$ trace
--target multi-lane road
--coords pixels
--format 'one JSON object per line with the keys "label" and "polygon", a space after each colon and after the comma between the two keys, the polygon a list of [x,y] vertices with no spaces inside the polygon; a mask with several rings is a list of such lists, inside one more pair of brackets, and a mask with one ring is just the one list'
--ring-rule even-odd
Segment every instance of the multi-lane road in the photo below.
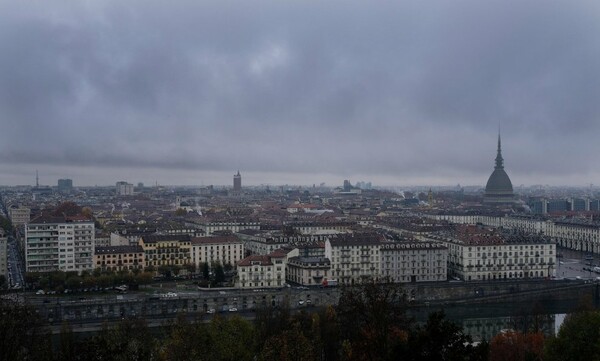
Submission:
{"label": "multi-lane road", "polygon": [[20,287],[24,285],[24,267],[22,261],[21,256],[18,250],[17,242],[11,234],[8,237],[7,257],[8,255],[8,277],[9,285],[16,288]]}

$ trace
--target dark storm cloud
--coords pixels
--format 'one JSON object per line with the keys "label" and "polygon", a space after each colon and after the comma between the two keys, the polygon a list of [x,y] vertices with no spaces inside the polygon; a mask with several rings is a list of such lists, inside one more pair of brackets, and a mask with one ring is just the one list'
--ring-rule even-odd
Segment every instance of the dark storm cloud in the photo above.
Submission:
{"label": "dark storm cloud", "polygon": [[85,169],[97,169],[99,179],[120,179],[119,169],[153,170],[174,175],[168,181],[176,184],[186,171],[205,174],[228,173],[240,168],[247,172],[277,174],[287,181],[292,173],[309,175],[297,183],[316,182],[310,174],[327,174],[333,179],[355,176],[388,182],[484,183],[493,164],[497,126],[502,125],[507,169],[516,183],[591,182],[600,175],[594,164],[598,146],[594,136],[600,129],[600,37],[600,7],[594,2],[502,1],[407,2],[311,1],[294,2],[264,1],[175,2],[147,1],[91,1],[77,2],[0,3],[0,174],[9,174],[0,183],[10,183],[24,168]]}

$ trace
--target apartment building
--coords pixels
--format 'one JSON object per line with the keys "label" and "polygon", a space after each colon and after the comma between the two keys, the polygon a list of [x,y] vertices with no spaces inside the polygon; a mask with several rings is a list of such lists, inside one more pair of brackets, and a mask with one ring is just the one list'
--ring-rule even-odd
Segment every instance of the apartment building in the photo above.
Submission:
{"label": "apartment building", "polygon": [[348,233],[352,228],[356,226],[356,222],[342,221],[314,221],[310,222],[288,222],[284,224],[289,227],[302,234],[327,234]]}
{"label": "apartment building", "polygon": [[138,245],[131,246],[127,245],[117,246],[95,247],[94,260],[94,267],[106,271],[132,271],[136,269],[142,270],[144,267],[144,261],[145,261],[143,248]]}
{"label": "apartment building", "polygon": [[31,212],[30,208],[21,206],[17,207],[18,206],[11,206],[8,210],[10,220],[14,226],[23,225],[30,222]]}
{"label": "apartment building", "polygon": [[247,220],[236,220],[232,221],[214,220],[210,220],[198,219],[193,222],[187,222],[186,224],[192,227],[196,227],[203,230],[205,236],[209,236],[216,232],[223,231],[229,231],[235,233],[247,229],[260,230],[260,223],[258,222]]}
{"label": "apartment building", "polygon": [[93,261],[95,229],[94,222],[82,216],[76,216],[72,217],[64,216],[43,215],[33,220],[25,226],[25,260],[27,272],[75,271],[79,273],[93,269]]}
{"label": "apartment building", "polygon": [[263,230],[256,230],[246,229],[235,234],[244,242],[246,250],[253,254],[258,254],[265,255],[273,252],[278,249],[287,247],[310,248],[318,245],[328,239],[329,235],[294,235],[286,234],[280,231],[275,231],[271,230],[267,231]]}
{"label": "apartment building", "polygon": [[538,216],[523,216],[519,215],[505,216],[479,215],[434,215],[429,217],[441,220],[445,220],[459,224],[480,224],[493,227],[502,227],[506,229],[537,235],[543,235],[547,237],[558,245],[570,249],[593,253],[600,253],[600,224],[598,223],[583,219],[568,219],[554,220]]}
{"label": "apartment building", "polygon": [[241,260],[237,265],[238,279],[236,283],[236,287],[245,288],[268,287],[282,287],[286,279],[286,263],[288,255],[284,250],[278,250],[267,255],[252,255]]}
{"label": "apartment building", "polygon": [[448,248],[448,272],[450,276],[459,278],[466,281],[536,278],[554,277],[556,261],[556,245],[546,237],[535,235],[527,235],[519,233],[503,233],[496,229],[483,226],[467,225],[457,225],[454,231],[439,232],[429,236],[430,240],[441,242]]}
{"label": "apartment building", "polygon": [[392,282],[399,283],[409,283],[443,281],[447,281],[447,267],[448,249],[442,243],[429,241],[408,240],[404,240],[399,242],[388,242],[381,244],[380,249],[381,267],[380,265],[381,276]]}
{"label": "apartment building", "polygon": [[322,285],[323,282],[330,279],[331,267],[330,260],[326,258],[308,257],[293,257],[288,259],[286,267],[286,277],[288,281],[305,286]]}
{"label": "apartment building", "polygon": [[187,235],[148,235],[140,238],[139,243],[143,250],[145,259],[145,267],[151,266],[156,267],[167,265],[177,265],[181,266],[186,264],[191,263],[191,253],[192,249],[191,242],[191,238]]}
{"label": "apartment building", "polygon": [[325,241],[325,257],[329,259],[331,263],[331,277],[336,279],[341,283],[347,284],[361,282],[370,279],[379,279],[381,275],[380,272],[381,263],[380,258],[380,249],[383,237],[377,234],[352,234],[350,235],[339,235],[331,238]]}
{"label": "apartment building", "polygon": [[233,236],[215,236],[213,237],[197,237],[191,239],[192,249],[192,263],[198,267],[203,263],[207,263],[211,266],[217,263],[224,265],[228,264],[233,266],[234,265],[244,258],[244,242]]}
{"label": "apartment building", "polygon": [[128,183],[124,181],[119,181],[118,183],[117,181],[115,188],[117,197],[118,196],[130,196],[134,194],[134,188],[133,184]]}

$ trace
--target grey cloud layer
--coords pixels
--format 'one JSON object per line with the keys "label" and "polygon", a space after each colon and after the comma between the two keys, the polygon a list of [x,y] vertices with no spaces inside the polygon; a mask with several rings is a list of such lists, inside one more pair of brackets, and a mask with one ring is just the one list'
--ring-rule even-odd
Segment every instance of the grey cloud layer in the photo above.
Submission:
{"label": "grey cloud layer", "polygon": [[593,166],[598,147],[595,137],[600,127],[600,24],[600,6],[594,2],[496,1],[416,2],[412,3],[345,1],[221,1],[217,2],[101,1],[17,4],[0,1],[0,164],[4,170],[18,164],[98,167],[98,172],[116,167],[229,172],[238,168],[256,172],[356,174],[391,177],[407,175],[453,183],[487,176],[493,163],[496,126],[501,122],[506,146],[505,157],[511,174],[532,183],[546,183],[537,177],[561,178],[559,172],[582,175],[582,184],[599,175]]}

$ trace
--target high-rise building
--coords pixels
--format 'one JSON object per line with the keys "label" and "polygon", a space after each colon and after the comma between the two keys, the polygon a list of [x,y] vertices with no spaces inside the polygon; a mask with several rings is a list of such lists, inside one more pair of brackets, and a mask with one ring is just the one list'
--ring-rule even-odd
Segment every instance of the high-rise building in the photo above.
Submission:
{"label": "high-rise building", "polygon": [[549,199],[547,205],[547,212],[550,213],[557,213],[569,211],[571,210],[571,206],[567,199]]}
{"label": "high-rise building", "polygon": [[119,196],[126,196],[133,195],[133,188],[134,190],[133,184],[128,183],[123,181],[120,181],[116,183],[116,194]]}
{"label": "high-rise building", "polygon": [[59,216],[43,215],[31,221],[25,228],[25,260],[27,272],[76,271],[80,273],[84,271],[91,271],[93,267],[93,259],[95,232],[94,222],[82,216]]}
{"label": "high-rise building", "polygon": [[512,184],[510,179],[504,169],[503,158],[501,152],[501,141],[500,134],[498,134],[498,142],[497,155],[495,161],[495,167],[487,182],[485,190],[484,203],[498,204],[507,203],[514,203],[515,201]]}
{"label": "high-rise building", "polygon": [[233,188],[234,192],[241,192],[242,185],[242,181],[241,176],[239,171],[238,169],[237,175],[236,173],[233,177]]}
{"label": "high-rise building", "polygon": [[71,179],[59,179],[58,182],[57,187],[58,185],[58,191],[62,193],[66,193],[71,192],[71,191],[73,187],[73,183]]}
{"label": "high-rise building", "polygon": [[30,220],[30,216],[31,212],[30,208],[15,205],[11,205],[8,210],[9,216],[12,224],[16,226],[28,223]]}

